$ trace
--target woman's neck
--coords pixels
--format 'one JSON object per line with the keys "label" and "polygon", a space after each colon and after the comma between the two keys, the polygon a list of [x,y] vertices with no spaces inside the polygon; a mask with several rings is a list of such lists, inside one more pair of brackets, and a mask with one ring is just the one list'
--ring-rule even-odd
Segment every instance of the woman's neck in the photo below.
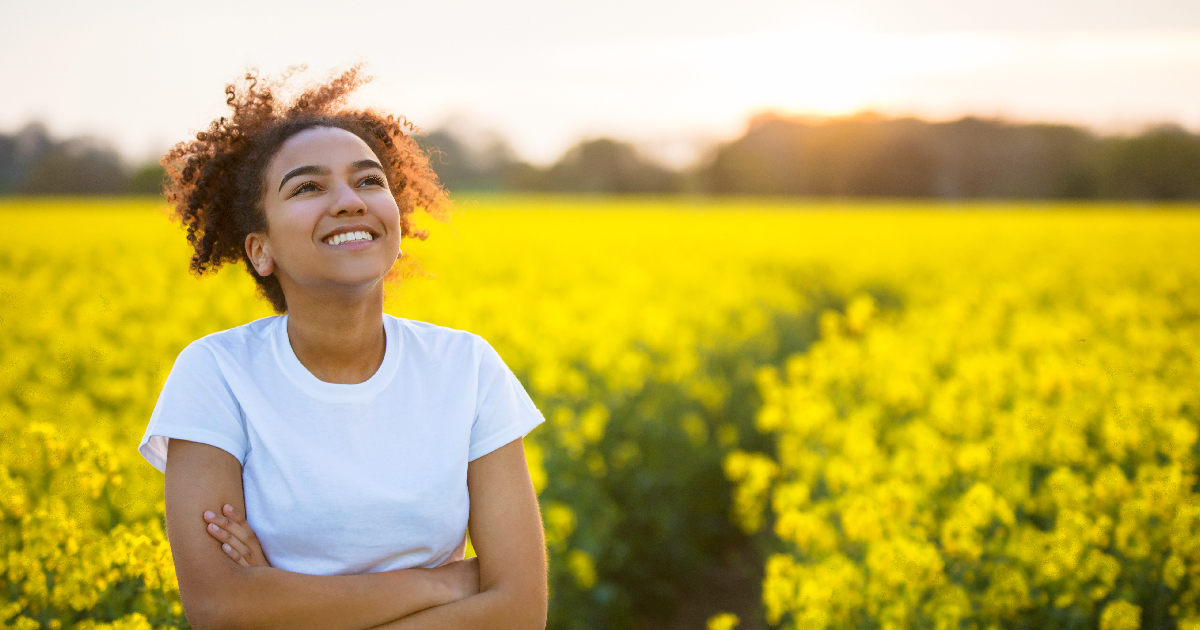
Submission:
{"label": "woman's neck", "polygon": [[356,298],[308,295],[288,296],[288,312],[287,331],[291,346],[298,360],[318,379],[329,383],[352,384],[367,381],[382,364],[386,348],[386,341],[383,325],[383,295],[381,286],[375,290]]}

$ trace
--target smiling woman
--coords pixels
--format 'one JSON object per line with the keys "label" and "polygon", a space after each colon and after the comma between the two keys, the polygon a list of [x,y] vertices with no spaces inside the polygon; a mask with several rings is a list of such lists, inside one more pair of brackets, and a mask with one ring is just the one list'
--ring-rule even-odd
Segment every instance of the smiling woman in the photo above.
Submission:
{"label": "smiling woman", "polygon": [[[488,342],[474,334],[383,314],[383,288],[406,236],[424,237],[409,222],[415,207],[437,214],[448,204],[425,155],[405,132],[413,126],[374,112],[338,109],[347,94],[362,82],[355,68],[281,106],[273,87],[248,74],[245,88],[226,88],[233,114],[174,149],[162,160],[172,177],[167,193],[194,249],[191,268],[200,274],[241,259],[278,314],[195,340],[179,354],[160,395],[138,450],[164,474],[167,528],[185,614],[196,630],[276,627],[343,630],[481,627],[544,628],[547,610],[545,551],[538,505],[524,455],[522,437],[545,420],[522,386]],[[477,557],[464,559],[468,528]]]}
{"label": "smiling woman", "polygon": [[[387,182],[386,172],[367,143],[349,130],[321,125],[303,129],[285,141],[265,167],[264,180],[280,184],[262,198],[261,209],[269,229],[256,230],[244,235],[244,253],[254,276],[261,279],[260,287],[272,278],[285,298],[283,306],[288,307],[286,296],[292,295],[292,301],[314,299],[323,302],[341,299],[360,300],[376,292],[378,279],[386,275],[399,256],[401,235],[411,231]],[[307,282],[306,291],[296,285]]]}
{"label": "smiling woman", "polygon": [[252,263],[245,241],[247,235],[266,232],[268,203],[310,197],[335,175],[334,168],[322,160],[293,162],[278,156],[283,146],[300,134],[324,136],[340,129],[344,139],[356,138],[359,157],[346,167],[366,183],[387,192],[399,214],[399,232],[393,236],[426,236],[412,227],[410,218],[417,206],[436,216],[444,216],[449,204],[424,153],[408,133],[417,129],[404,119],[367,110],[341,109],[348,95],[365,81],[356,66],[328,83],[308,89],[288,104],[280,103],[279,88],[248,72],[242,89],[232,84],[225,89],[232,116],[218,119],[192,141],[180,143],[164,156],[162,162],[171,177],[165,193],[185,227],[195,252],[190,267],[199,275],[241,259],[277,312],[289,310],[279,279],[267,272],[261,274]]}

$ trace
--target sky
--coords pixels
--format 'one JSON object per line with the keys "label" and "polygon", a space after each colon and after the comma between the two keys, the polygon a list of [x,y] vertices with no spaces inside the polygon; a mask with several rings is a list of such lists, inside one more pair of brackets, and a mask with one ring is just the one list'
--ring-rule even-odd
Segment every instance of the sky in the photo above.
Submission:
{"label": "sky", "polygon": [[337,3],[325,1],[91,2],[68,0],[52,5],[0,0],[0,132],[11,132],[33,119],[43,121],[58,136],[85,134],[110,139],[130,160],[149,160],[225,113],[223,86],[253,67],[270,76],[302,63],[315,80],[362,61],[374,79],[353,102],[404,115],[427,131],[448,125],[475,139],[498,133],[525,159],[547,164],[580,139],[606,135],[637,142],[646,151],[677,166],[695,159],[707,146],[739,136],[751,115],[764,111],[839,116],[865,111],[942,120],[969,115],[1080,124],[1104,133],[1126,133],[1169,121],[1200,132],[1200,3],[1195,0],[879,0],[718,0],[512,0],[501,2],[458,0]]}

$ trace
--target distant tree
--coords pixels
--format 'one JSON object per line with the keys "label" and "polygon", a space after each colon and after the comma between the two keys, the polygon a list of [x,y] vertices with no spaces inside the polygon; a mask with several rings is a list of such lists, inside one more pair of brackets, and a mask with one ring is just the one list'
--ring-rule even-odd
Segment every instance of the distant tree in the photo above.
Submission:
{"label": "distant tree", "polygon": [[11,193],[18,179],[17,172],[18,166],[16,144],[16,139],[12,137],[4,135],[0,135],[0,194]]}
{"label": "distant tree", "polygon": [[563,157],[546,171],[546,183],[550,190],[568,192],[609,193],[668,193],[679,192],[682,188],[682,176],[641,156],[633,145],[608,138],[600,138],[581,142],[566,152]]}
{"label": "distant tree", "polygon": [[26,178],[31,167],[42,155],[53,147],[54,143],[44,125],[38,122],[33,122],[26,125],[12,136],[0,135],[0,193],[7,194],[17,191]]}
{"label": "distant tree", "polygon": [[157,195],[162,193],[167,176],[164,168],[157,162],[148,162],[134,170],[128,177],[127,188],[128,193],[140,195]]}
{"label": "distant tree", "polygon": [[163,169],[155,164],[146,168],[157,169],[157,174],[145,172],[145,168],[130,173],[116,151],[107,143],[93,138],[78,137],[60,141],[53,138],[43,124],[35,122],[26,125],[13,135],[0,134],[0,194],[75,195],[98,194],[120,194],[130,192],[159,192],[159,184],[150,185],[150,181],[161,182]]}
{"label": "distant tree", "polygon": [[42,153],[32,164],[27,175],[17,188],[17,192],[28,194],[119,194],[127,191],[127,175],[118,154],[114,150],[87,139],[77,139],[56,145]]}
{"label": "distant tree", "polygon": [[14,136],[0,135],[0,194],[11,193],[20,179],[20,165],[18,157],[17,140]]}
{"label": "distant tree", "polygon": [[430,163],[444,186],[450,190],[457,190],[468,186],[480,176],[471,166],[467,148],[460,143],[455,136],[445,130],[436,130],[428,134],[417,136],[417,140],[430,156]]}
{"label": "distant tree", "polygon": [[947,123],[932,123],[915,119],[886,119],[872,114],[831,121],[791,118],[768,114],[753,117],[744,136],[719,146],[698,173],[702,188],[720,194],[817,195],[887,197],[923,197],[1070,198],[1093,197],[1098,194],[1097,139],[1082,129],[1061,125],[1020,125],[970,118]]}
{"label": "distant tree", "polygon": [[606,138],[583,141],[571,148],[552,167],[540,168],[520,160],[508,144],[497,136],[478,138],[473,143],[463,139],[464,132],[447,129],[440,129],[418,136],[417,140],[430,156],[431,165],[446,188],[451,191],[508,190],[609,193],[664,193],[677,192],[682,189],[682,176],[640,155],[633,145]]}
{"label": "distant tree", "polygon": [[1200,135],[1191,134],[1176,126],[1162,126],[1132,138],[1113,140],[1108,144],[1105,163],[1106,194],[1114,197],[1156,200],[1173,199],[1200,199]]}
{"label": "distant tree", "polygon": [[[873,121],[856,123],[861,129],[857,143],[847,147],[847,154],[840,161],[844,171],[834,192],[841,195],[901,197],[931,197],[937,194],[937,176],[940,164],[936,140],[930,132],[928,123],[910,119],[882,124]],[[833,127],[823,131],[833,131]]]}
{"label": "distant tree", "polygon": [[431,165],[446,189],[450,191],[483,191],[510,188],[514,179],[520,179],[518,174],[532,168],[518,159],[515,153],[503,139],[494,135],[482,139],[482,148],[460,139],[460,134],[448,129],[439,129],[416,137],[418,143],[429,153]]}
{"label": "distant tree", "polygon": [[810,128],[773,115],[760,115],[751,119],[746,132],[742,137],[719,146],[714,153],[711,165],[701,170],[702,184],[708,191],[719,194],[753,194],[786,195],[814,194],[821,188],[815,181],[823,177],[819,166],[810,162],[808,146]]}
{"label": "distant tree", "polygon": [[930,130],[939,148],[938,189],[936,196],[954,198],[1089,198],[1098,195],[1097,168],[1098,139],[1086,130],[1072,126],[1041,124],[1024,125],[967,117],[954,122],[931,125]]}
{"label": "distant tree", "polygon": [[539,168],[525,162],[517,162],[508,166],[504,171],[501,184],[503,189],[521,191],[548,191],[552,189],[549,182],[546,169]]}

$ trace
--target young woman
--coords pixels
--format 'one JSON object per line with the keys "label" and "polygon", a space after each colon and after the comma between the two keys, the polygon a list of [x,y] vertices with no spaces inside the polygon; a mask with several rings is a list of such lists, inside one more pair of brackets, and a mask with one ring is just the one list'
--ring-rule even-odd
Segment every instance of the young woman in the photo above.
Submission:
{"label": "young woman", "polygon": [[[185,614],[196,630],[256,629],[329,630],[468,628],[544,628],[547,610],[546,563],[539,509],[523,453],[522,437],[544,420],[520,384],[487,342],[474,334],[383,314],[384,283],[398,258],[402,237],[417,236],[410,219],[417,206],[436,213],[446,206],[445,197],[406,123],[388,115],[343,109],[344,98],[362,82],[355,68],[284,105],[277,96],[281,84],[269,85],[248,74],[245,87],[226,87],[232,114],[167,153],[168,195],[195,251],[190,267],[199,274],[240,259],[279,315],[206,336],[181,351],[164,385],[138,450],[165,475],[166,522]],[[463,559],[467,529],[477,558]]]}

